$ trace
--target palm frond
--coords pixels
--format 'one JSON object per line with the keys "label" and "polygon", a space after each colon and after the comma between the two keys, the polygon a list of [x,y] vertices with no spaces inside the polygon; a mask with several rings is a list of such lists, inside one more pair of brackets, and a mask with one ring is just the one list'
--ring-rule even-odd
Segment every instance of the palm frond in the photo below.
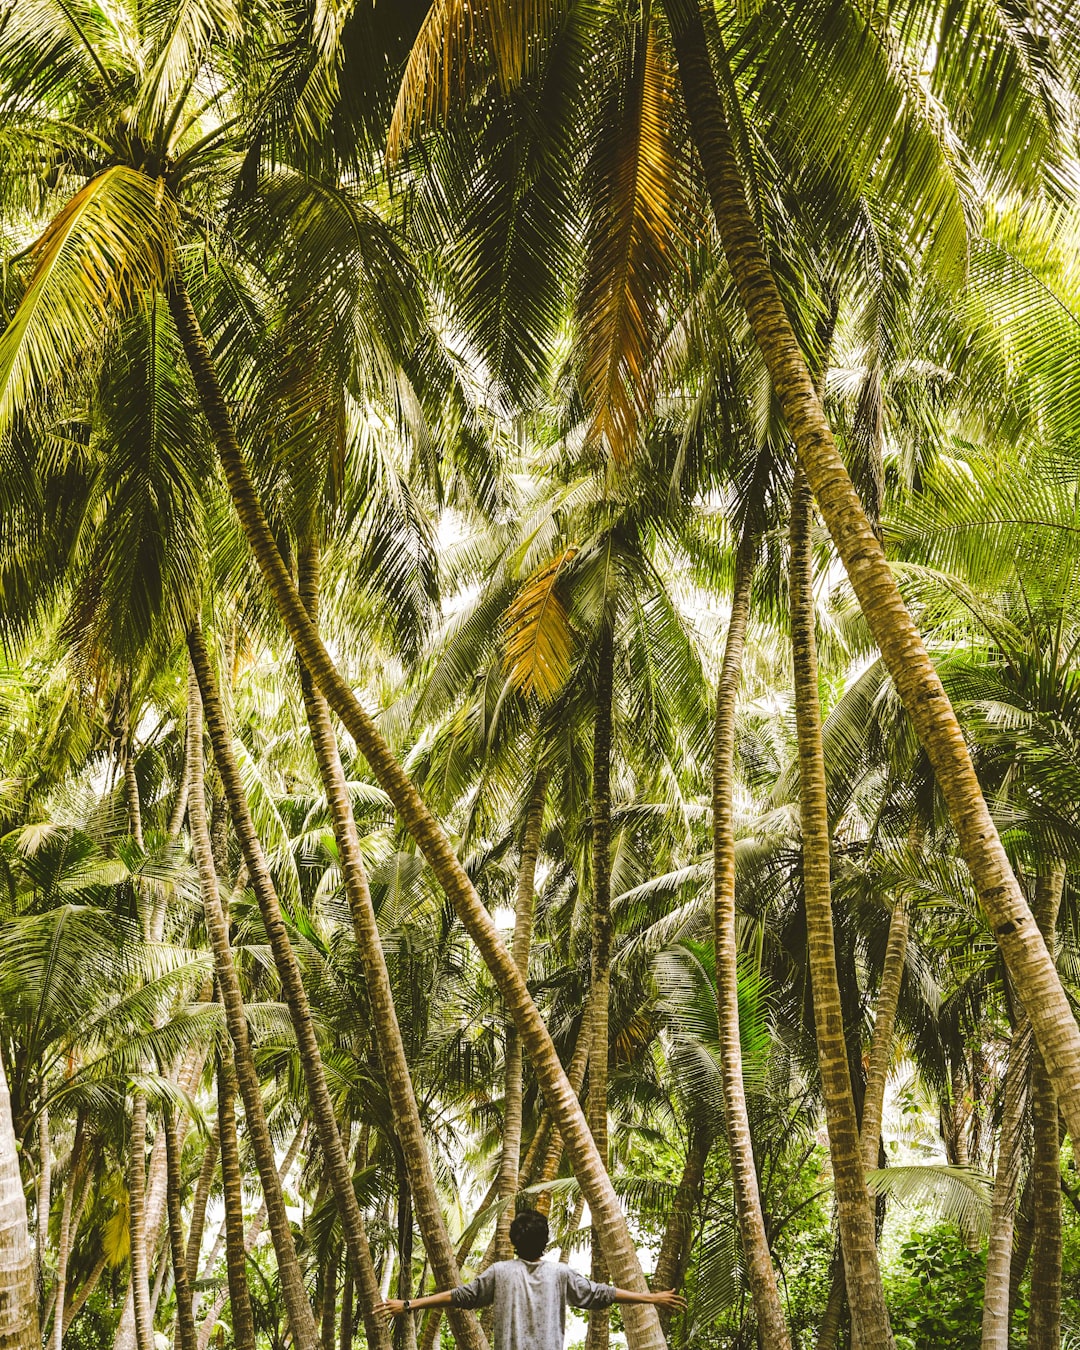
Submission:
{"label": "palm frond", "polygon": [[563,687],[570,674],[572,662],[572,637],[568,613],[557,591],[560,576],[578,551],[570,546],[529,578],[505,614],[504,667],[513,685],[523,694],[535,692],[542,701],[551,701]]}

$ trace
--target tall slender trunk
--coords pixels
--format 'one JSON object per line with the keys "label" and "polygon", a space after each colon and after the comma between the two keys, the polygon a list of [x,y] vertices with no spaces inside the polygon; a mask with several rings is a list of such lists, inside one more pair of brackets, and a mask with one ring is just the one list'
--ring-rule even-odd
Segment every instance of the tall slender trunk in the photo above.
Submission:
{"label": "tall slender trunk", "polygon": [[1032,1249],[1034,1233],[1033,1191],[1034,1162],[1027,1175],[1015,1216],[1013,1248],[1010,1265],[1009,1311],[1010,1323],[1020,1305],[1021,1291]]}
{"label": "tall slender trunk", "polygon": [[365,1326],[371,1350],[390,1350],[390,1340],[384,1320],[373,1315],[377,1297],[377,1282],[352,1176],[341,1140],[305,988],[281,912],[274,884],[256,833],[237,763],[212,661],[200,631],[192,630],[187,643],[198,681],[217,768],[221,777],[234,828],[249,874],[297,1040],[300,1061],[311,1102],[313,1119],[345,1236],[346,1247],[356,1281],[363,1293]]}
{"label": "tall slender trunk", "polygon": [[[428,1314],[420,1341],[421,1350],[432,1350],[438,1338],[442,1315],[442,1308],[434,1308]],[[456,1260],[459,1270],[465,1265],[475,1243],[476,1234],[467,1230],[466,1235],[459,1245],[456,1252]],[[496,1198],[497,1178],[489,1187],[478,1207],[477,1214],[482,1213]]]}
{"label": "tall slender trunk", "polygon": [[1027,1013],[1073,1137],[1080,1137],[1080,1032],[1052,960],[1013,873],[982,794],[956,715],[900,594],[897,583],[840,456],[761,243],[748,203],[713,70],[698,0],[662,0],[671,25],[678,68],[694,140],[698,150],[726,260],[770,376],[799,457],[858,600],[906,710],[932,764],[975,887]]}
{"label": "tall slender trunk", "polygon": [[[910,916],[904,901],[897,901],[891,914],[888,940],[881,981],[875,1006],[875,1017],[860,1128],[860,1144],[865,1170],[877,1167],[885,1089],[892,1056],[896,1018],[905,965],[910,926]],[[815,1344],[817,1350],[832,1350],[838,1336],[846,1289],[842,1258],[834,1262],[828,1299]]]}
{"label": "tall slender trunk", "polygon": [[1009,1350],[1009,1295],[1017,1185],[1021,1160],[1021,1144],[1028,1060],[1030,1052],[1030,1025],[1022,1015],[1014,1029],[1005,1077],[1004,1097],[992,1202],[985,1282],[981,1342],[982,1350]]}
{"label": "tall slender trunk", "polygon": [[735,886],[734,781],[735,717],[749,615],[755,551],[755,537],[747,522],[738,548],[732,604],[717,695],[712,789],[713,822],[714,939],[724,1116],[743,1258],[764,1350],[788,1350],[790,1339],[781,1302],[765,1226],[744,1087],[739,1018]]}
{"label": "tall slender trunk", "polygon": [[[593,1140],[606,1167],[609,1159],[608,1114],[610,971],[612,944],[611,893],[611,800],[610,783],[612,738],[614,661],[614,633],[606,615],[601,620],[596,676],[592,774],[591,829],[593,896],[590,965],[590,1000],[591,1014],[587,1117]],[[607,1350],[610,1340],[610,1314],[606,1308],[589,1312],[586,1350]],[[594,1229],[592,1245],[592,1279],[597,1282],[608,1282],[608,1272],[598,1235]]]}
{"label": "tall slender trunk", "polygon": [[[38,1115],[38,1143],[39,1165],[36,1204],[35,1256],[36,1268],[36,1281],[39,1291],[39,1296],[45,1292],[45,1276],[51,1201],[52,1151],[48,1102],[43,1102]],[[44,1097],[44,1085],[41,1093]]]}
{"label": "tall slender trunk", "polygon": [[337,1338],[338,1261],[340,1257],[336,1246],[331,1252],[323,1268],[323,1281],[321,1311],[321,1332],[322,1350],[336,1350]]}
{"label": "tall slender trunk", "polygon": [[[657,1290],[679,1287],[686,1272],[694,1230],[694,1216],[703,1194],[705,1173],[710,1143],[708,1130],[690,1120],[686,1159],[663,1236],[654,1272],[653,1283]],[[666,1331],[672,1314],[663,1312],[660,1319]]]}
{"label": "tall slender trunk", "polygon": [[[62,1333],[65,1336],[73,1321],[97,1287],[107,1265],[107,1255],[101,1254],[84,1283],[80,1286],[72,1300],[64,1307]],[[0,1337],[0,1346],[4,1346],[5,1342]]]}
{"label": "tall slender trunk", "polygon": [[892,1339],[877,1260],[874,1214],[866,1185],[862,1149],[852,1087],[835,954],[831,884],[831,840],[821,728],[812,575],[812,498],[802,468],[796,470],[791,509],[789,580],[798,751],[802,863],[808,951],[819,1059],[854,1345],[861,1350],[891,1346]]}
{"label": "tall slender trunk", "polygon": [[[328,706],[301,663],[301,680],[307,717],[324,791],[330,808],[356,941],[364,970],[379,1057],[386,1083],[395,1127],[406,1166],[421,1235],[440,1287],[452,1287],[459,1282],[459,1268],[447,1233],[394,1004],[393,993],[361,851],[352,805]],[[316,548],[309,544],[301,556],[301,591],[306,609],[316,624],[320,564]],[[361,1290],[361,1309],[369,1340],[373,1343],[373,1323],[385,1338],[385,1324],[371,1312],[378,1301],[378,1285],[373,1266],[367,1276],[354,1271],[356,1285]],[[486,1350],[486,1344],[474,1313],[454,1308],[448,1314],[457,1340],[468,1350]]]}
{"label": "tall slender trunk", "polygon": [[[518,1192],[522,1121],[522,1055],[520,1041],[511,1019],[505,1033],[504,1114],[502,1146],[497,1184],[497,1196],[506,1205],[497,1222],[494,1255],[496,1261],[511,1256],[509,1229],[514,1216],[514,1198]],[[540,767],[535,773],[524,816],[521,850],[518,867],[512,956],[522,976],[527,978],[532,935],[536,869],[541,837],[549,773]]]}
{"label": "tall slender trunk", "polygon": [[181,1149],[172,1108],[166,1105],[163,1125],[166,1143],[167,1163],[167,1209],[169,1241],[175,1294],[177,1328],[180,1350],[197,1350],[195,1324],[192,1309],[192,1290],[188,1275],[182,1213],[182,1174]]}
{"label": "tall slender trunk", "polygon": [[5,1067],[0,1056],[0,1350],[40,1350],[40,1342],[34,1255],[29,1238],[27,1212],[11,1110],[11,1104]]}
{"label": "tall slender trunk", "polygon": [[51,1339],[53,1350],[61,1350],[64,1326],[64,1311],[66,1299],[67,1271],[73,1234],[72,1216],[74,1211],[77,1216],[86,1200],[86,1190],[82,1189],[79,1199],[79,1212],[74,1210],[76,1193],[80,1191],[80,1185],[84,1152],[86,1148],[86,1127],[84,1115],[80,1112],[77,1121],[71,1156],[68,1181],[64,1194],[58,1238],[56,1286]]}
{"label": "tall slender trunk", "polygon": [[[420,849],[493,976],[506,1007],[513,1018],[546,1101],[560,1129],[592,1213],[612,1275],[620,1286],[644,1292],[647,1288],[628,1225],[575,1093],[571,1089],[543,1020],[512,957],[446,835],[333,662],[310,619],[280,555],[247,470],[214,366],[189,298],[179,278],[175,278],[168,298],[205,417],[211,430],[238,518],[298,653],[331,708],[338,714]],[[660,1350],[664,1343],[656,1311],[649,1305],[628,1305],[623,1316],[636,1350]]]}
{"label": "tall slender trunk", "polygon": [[226,1051],[219,1055],[217,1069],[217,1098],[218,1132],[222,1178],[227,1276],[235,1350],[255,1350],[256,1338],[247,1280],[242,1184],[242,1175],[238,1146],[235,1108],[236,1076],[231,1056]]}
{"label": "tall slender trunk", "polygon": [[146,1158],[147,1104],[145,1096],[136,1090],[133,1095],[130,1141],[129,1180],[129,1217],[131,1276],[136,1342],[139,1350],[154,1350],[153,1323],[150,1301],[146,1215]]}
{"label": "tall slender trunk", "polygon": [[185,1259],[189,1282],[193,1286],[198,1277],[207,1208],[219,1155],[219,1128],[216,1123],[211,1130],[205,1148],[201,1167],[192,1201],[192,1212],[188,1235]]}
{"label": "tall slender trunk", "polygon": [[[1034,1141],[1031,1179],[1033,1213],[1032,1256],[1028,1350],[1058,1350],[1061,1339],[1062,1254],[1062,1211],[1058,1098],[1037,1049],[1032,1056],[1032,1097]],[[1049,872],[1036,878],[1033,908],[1038,925],[1052,955],[1056,952],[1056,926],[1065,878],[1065,867],[1059,863]]]}
{"label": "tall slender trunk", "polygon": [[[226,1248],[227,1270],[230,1266],[234,1272],[240,1272],[246,1286],[246,1257],[252,1252],[266,1223],[267,1211],[264,1192],[264,1199],[256,1215],[249,1225],[246,1234],[241,1230],[239,1243],[233,1243],[228,1222],[223,1223],[219,1239],[204,1268],[208,1274],[215,1269],[222,1242]],[[198,1350],[206,1350],[226,1303],[230,1301],[230,1292],[227,1288],[218,1294],[199,1328]],[[306,1123],[300,1125],[278,1170],[279,1184],[287,1177],[292,1168],[307,1131]],[[237,1159],[237,1180],[235,1184],[235,1194],[242,1225],[242,1196],[240,1190],[239,1163]],[[234,1338],[235,1350],[244,1350],[241,1340],[237,1336],[234,1316]]]}
{"label": "tall slender trunk", "polygon": [[278,1267],[279,1279],[296,1350],[317,1350],[318,1334],[297,1257],[278,1172],[273,1144],[268,1130],[240,987],[228,938],[228,930],[220,898],[207,821],[204,786],[202,707],[199,685],[193,671],[189,681],[187,712],[190,771],[188,814],[193,850],[198,870],[207,931],[214,954],[215,969],[233,1047],[239,1090],[244,1104],[246,1125],[262,1186]]}
{"label": "tall slender trunk", "polygon": [[346,1265],[345,1278],[343,1283],[342,1302],[338,1350],[352,1350],[353,1344],[354,1320],[354,1287],[350,1269]]}

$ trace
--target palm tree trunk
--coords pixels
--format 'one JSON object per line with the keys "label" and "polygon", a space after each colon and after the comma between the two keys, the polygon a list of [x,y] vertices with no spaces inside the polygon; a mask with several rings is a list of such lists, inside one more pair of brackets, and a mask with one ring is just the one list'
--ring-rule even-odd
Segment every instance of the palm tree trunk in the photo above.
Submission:
{"label": "palm tree trunk", "polygon": [[180,1350],[197,1350],[195,1325],[192,1309],[192,1290],[188,1276],[182,1214],[182,1179],[181,1150],[172,1109],[166,1106],[164,1117],[164,1129],[166,1144],[168,1173],[167,1192],[167,1208],[169,1240],[175,1291],[177,1330]]}
{"label": "palm tree trunk", "polygon": [[307,997],[273,882],[255,830],[238,768],[212,662],[200,631],[189,634],[189,650],[197,677],[216,764],[221,777],[235,833],[240,844],[296,1036],[299,1055],[311,1103],[313,1119],[345,1236],[346,1247],[356,1282],[362,1292],[365,1328],[371,1350],[390,1350],[390,1340],[384,1320],[373,1315],[379,1289],[351,1173],[340,1136]]}
{"label": "palm tree trunk", "polygon": [[193,1286],[198,1277],[207,1208],[219,1154],[219,1128],[215,1123],[207,1142],[200,1171],[192,1201],[192,1213],[187,1242],[185,1259],[189,1283]]}
{"label": "palm tree trunk", "polygon": [[154,1350],[153,1323],[150,1301],[147,1237],[145,1217],[146,1199],[146,1161],[147,1102],[144,1095],[136,1090],[133,1095],[129,1171],[129,1216],[132,1290],[136,1343],[139,1350]]}
{"label": "palm tree trunk", "polygon": [[842,461],[773,276],[748,205],[716,81],[697,0],[664,0],[692,131],[703,168],[725,257],[774,387],[799,458],[875,640],[917,734],[930,759],[976,889],[1025,1008],[1072,1135],[1080,1138],[1080,1033],[1053,963],[1014,875],[985,802],[956,715],[901,596],[882,549]]}
{"label": "palm tree trunk", "polygon": [[[75,1197],[79,1186],[86,1140],[85,1117],[79,1112],[72,1149],[68,1181],[64,1195],[58,1239],[57,1260],[57,1272],[51,1341],[53,1350],[61,1350],[64,1327],[64,1313],[66,1297],[67,1272],[73,1233],[72,1219]],[[85,1188],[80,1196],[80,1210],[86,1199]]]}
{"label": "palm tree trunk", "polygon": [[[899,900],[894,907],[890,920],[889,934],[881,981],[875,1006],[875,1017],[860,1129],[860,1141],[864,1167],[869,1171],[877,1166],[885,1090],[892,1056],[896,1017],[905,966],[911,917],[905,904]],[[816,1350],[833,1350],[839,1330],[846,1288],[842,1258],[834,1263],[829,1295],[816,1342]]]}
{"label": "palm tree trunk", "polygon": [[748,523],[744,528],[738,550],[731,610],[718,689],[714,738],[713,793],[714,934],[721,1069],[726,1133],[743,1257],[763,1346],[768,1350],[788,1350],[790,1342],[766,1232],[745,1095],[739,1022],[735,882],[734,786],[735,716],[749,615],[756,540]]}
{"label": "palm tree trunk", "polygon": [[38,1142],[39,1164],[36,1203],[35,1257],[36,1269],[36,1282],[40,1295],[45,1291],[45,1274],[51,1201],[52,1152],[48,1103],[43,1101],[38,1118]]}
{"label": "palm tree trunk", "polygon": [[[188,295],[177,278],[170,291],[170,304],[203,410],[215,442],[238,517],[281,616],[312,679],[346,727],[423,854],[493,976],[508,1011],[513,1018],[547,1104],[557,1122],[600,1235],[612,1277],[622,1287],[643,1292],[647,1289],[626,1219],[575,1094],[571,1089],[543,1020],[512,957],[446,835],[330,657],[304,607],[279,552],[248,473],[215,370]],[[650,1305],[628,1305],[623,1314],[636,1350],[662,1350],[663,1338],[656,1312]]]}
{"label": "palm tree trunk", "polygon": [[[199,874],[206,926],[214,955],[215,969],[233,1047],[238,1084],[245,1111],[246,1124],[262,1186],[278,1267],[279,1281],[296,1350],[317,1350],[318,1334],[296,1253],[262,1100],[239,983],[229,943],[227,925],[221,904],[206,815],[203,767],[202,705],[199,685],[193,671],[189,682],[187,711],[190,770],[188,814],[193,850]],[[205,652],[200,637],[197,645]]]}
{"label": "palm tree trunk", "polygon": [[[897,1010],[905,966],[911,917],[905,904],[898,900],[892,912],[881,982],[875,1006],[875,1017],[860,1129],[860,1141],[864,1167],[869,1171],[877,1166],[885,1090],[892,1054]],[[833,1350],[839,1331],[846,1289],[842,1257],[833,1264],[829,1295],[815,1344],[817,1350]]]}
{"label": "palm tree trunk", "polygon": [[256,1338],[247,1280],[241,1167],[238,1147],[235,1108],[236,1076],[232,1058],[225,1051],[218,1058],[217,1087],[218,1134],[221,1160],[224,1213],[227,1276],[235,1350],[255,1350]]}
{"label": "palm tree trunk", "polygon": [[[1059,1117],[1057,1095],[1039,1054],[1036,1050],[1032,1057],[1032,1092],[1034,1147],[1031,1176],[1033,1212],[1032,1258],[1028,1336],[1028,1350],[1058,1350],[1061,1340],[1062,1220]],[[1056,924],[1065,878],[1065,867],[1059,863],[1048,873],[1038,877],[1035,884],[1034,914],[1051,954],[1056,950]]]}
{"label": "palm tree trunk", "polygon": [[342,1302],[338,1350],[352,1350],[353,1345],[354,1313],[353,1308],[354,1288],[350,1269],[346,1266],[345,1277],[343,1285]]}
{"label": "palm tree trunk", "polygon": [[[653,1276],[654,1287],[660,1291],[680,1286],[685,1273],[694,1231],[694,1216],[703,1194],[705,1172],[709,1151],[709,1133],[691,1120],[685,1163],[662,1240]],[[661,1321],[666,1333],[671,1313],[661,1313]]]}
{"label": "palm tree trunk", "polygon": [[[509,1228],[514,1216],[514,1198],[518,1192],[522,1121],[522,1055],[520,1041],[513,1023],[509,1020],[505,1035],[504,1115],[502,1149],[497,1184],[497,1197],[506,1204],[498,1219],[495,1237],[494,1260],[503,1260],[511,1255]],[[549,773],[541,768],[536,771],[525,813],[518,871],[512,956],[523,977],[527,977],[532,934],[536,868],[539,852]]]}
{"label": "palm tree trunk", "polygon": [[1030,1031],[1026,1018],[1020,1017],[1014,1030],[1005,1077],[1004,1098],[993,1194],[985,1282],[981,1343],[982,1350],[1009,1350],[1009,1296],[1017,1184],[1021,1159],[1021,1143]]}
{"label": "palm tree trunk", "polygon": [[0,1056],[0,1350],[40,1350],[40,1342],[34,1256],[29,1237],[26,1204],[11,1111],[11,1104],[5,1067]]}
{"label": "palm tree trunk", "polygon": [[[92,1294],[98,1285],[107,1265],[107,1255],[101,1254],[84,1283],[80,1286],[72,1300],[64,1307],[62,1333],[65,1336],[73,1321]],[[0,1338],[0,1346],[5,1346],[5,1342]]]}
{"label": "palm tree trunk", "polygon": [[892,1340],[877,1260],[874,1215],[866,1185],[862,1151],[852,1087],[835,954],[831,885],[831,840],[821,728],[812,575],[812,501],[805,475],[799,468],[792,491],[789,578],[799,769],[799,792],[807,940],[819,1058],[854,1344],[860,1350],[891,1346]]}
{"label": "palm tree trunk", "polygon": [[[239,1160],[237,1152],[235,1192],[235,1212],[240,1215],[241,1229],[239,1243],[230,1248],[229,1223],[225,1222],[204,1269],[208,1275],[216,1266],[222,1243],[226,1246],[227,1267],[240,1274],[246,1296],[246,1260],[260,1237],[267,1218],[265,1196],[258,1212],[249,1225],[246,1234],[242,1230],[242,1194],[240,1188]],[[199,1328],[198,1350],[206,1350],[226,1303],[230,1301],[230,1292],[227,1288],[218,1294]],[[307,1127],[303,1122],[296,1132],[278,1172],[280,1186],[291,1170],[306,1134]],[[234,1315],[234,1336],[235,1350],[244,1350],[236,1332]]]}
{"label": "palm tree trunk", "polygon": [[337,1335],[338,1251],[335,1247],[325,1264],[322,1293],[321,1326],[322,1350],[336,1350]]}
{"label": "palm tree trunk", "polygon": [[[387,1086],[395,1127],[404,1157],[421,1235],[440,1289],[459,1284],[459,1271],[443,1217],[400,1029],[347,784],[328,707],[301,664],[301,677],[306,713],[323,786],[330,808],[355,936],[364,969],[379,1056]],[[316,623],[320,565],[316,548],[309,546],[301,558],[301,590],[307,610]],[[474,1313],[456,1307],[448,1312],[456,1339],[468,1350],[486,1350],[486,1343]],[[362,1294],[362,1311],[368,1336],[373,1337],[370,1323],[377,1322],[384,1337],[385,1325],[371,1313],[379,1294],[373,1266],[368,1280],[354,1270],[354,1279]]]}
{"label": "palm tree trunk", "polygon": [[[432,1350],[438,1338],[442,1315],[442,1308],[434,1308],[429,1313],[424,1325],[420,1343],[421,1350]],[[456,1252],[456,1260],[459,1271],[466,1263],[475,1242],[475,1234],[467,1231]],[[496,1199],[497,1177],[489,1187],[477,1209],[479,1215]]]}
{"label": "palm tree trunk", "polygon": [[[612,944],[611,897],[611,807],[610,776],[611,767],[614,661],[614,634],[606,616],[601,621],[596,677],[592,777],[592,851],[593,899],[590,964],[591,1041],[587,1098],[588,1123],[602,1161],[608,1166],[608,1080],[609,1058],[610,970]],[[606,1308],[589,1312],[586,1350],[607,1350],[610,1340],[610,1314]],[[592,1247],[592,1280],[607,1283],[608,1274],[597,1232],[594,1228]]]}

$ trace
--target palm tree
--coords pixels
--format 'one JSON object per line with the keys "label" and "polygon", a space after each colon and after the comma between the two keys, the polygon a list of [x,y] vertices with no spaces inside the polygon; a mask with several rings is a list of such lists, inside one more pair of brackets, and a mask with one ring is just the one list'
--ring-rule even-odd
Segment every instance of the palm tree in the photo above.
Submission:
{"label": "palm tree", "polygon": [[0,1175],[3,1183],[3,1259],[0,1270],[4,1294],[3,1303],[4,1314],[0,1326],[0,1344],[13,1350],[36,1350],[40,1346],[33,1256],[28,1234],[25,1200],[12,1121],[10,1099],[4,1067],[0,1065]]}
{"label": "palm tree", "polygon": [[187,712],[187,760],[189,768],[188,814],[193,850],[198,868],[206,926],[214,954],[215,969],[235,1058],[237,1080],[264,1196],[264,1201],[278,1264],[278,1274],[293,1336],[302,1350],[317,1350],[318,1336],[286,1211],[273,1145],[266,1125],[265,1112],[250,1042],[250,1035],[229,941],[227,925],[221,903],[206,814],[204,786],[201,688],[194,673],[190,676]]}

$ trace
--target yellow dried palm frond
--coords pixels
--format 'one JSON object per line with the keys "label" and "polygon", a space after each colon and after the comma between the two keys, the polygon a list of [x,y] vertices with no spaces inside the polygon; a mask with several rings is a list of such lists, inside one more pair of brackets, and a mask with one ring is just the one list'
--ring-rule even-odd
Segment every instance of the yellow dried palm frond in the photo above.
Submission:
{"label": "yellow dried palm frond", "polygon": [[33,249],[31,274],[20,304],[0,340],[0,431],[8,424],[14,412],[61,381],[99,341],[103,324],[164,282],[171,260],[174,208],[163,194],[160,182],[125,166],[114,166],[91,180],[58,213]]}
{"label": "yellow dried palm frond", "polygon": [[500,91],[505,95],[517,87],[535,63],[566,0],[434,0],[412,47],[400,86],[388,133],[388,157],[394,162],[414,135],[441,122],[465,96],[469,63],[483,53],[492,64]]}
{"label": "yellow dried palm frond", "polygon": [[589,243],[578,307],[583,351],[582,382],[592,437],[604,441],[615,459],[624,460],[632,451],[638,423],[647,413],[653,397],[650,358],[657,344],[658,303],[673,273],[681,264],[685,240],[682,223],[687,194],[673,134],[677,103],[675,77],[654,20],[640,40],[627,47],[622,85],[610,93],[606,125],[599,136],[587,179],[591,197]]}
{"label": "yellow dried palm frond", "polygon": [[576,548],[570,547],[539,569],[529,578],[505,613],[504,668],[512,685],[524,695],[534,692],[543,701],[551,701],[568,680],[572,663],[572,635],[567,610],[557,592],[560,574],[576,553]]}

